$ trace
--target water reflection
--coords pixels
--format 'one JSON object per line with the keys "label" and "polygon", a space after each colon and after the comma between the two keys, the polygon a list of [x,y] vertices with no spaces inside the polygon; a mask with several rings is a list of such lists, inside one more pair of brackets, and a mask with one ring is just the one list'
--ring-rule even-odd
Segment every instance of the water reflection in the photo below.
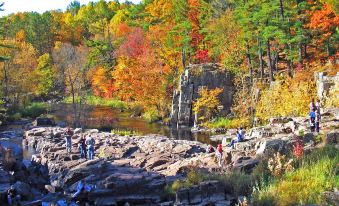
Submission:
{"label": "water reflection", "polygon": [[[152,134],[157,134],[164,135],[170,138],[184,140],[194,140],[206,143],[210,142],[209,138],[210,134],[206,133],[198,133],[192,134],[190,128],[186,127],[176,128],[172,128],[159,123],[149,123],[141,118],[131,116],[131,112],[127,111],[122,112],[116,109],[111,108],[106,106],[95,106],[93,107],[87,106],[83,115],[81,122],[84,128],[96,128],[103,131],[111,131],[112,129],[129,130],[137,132],[143,135]],[[72,113],[73,110],[70,104],[57,104],[52,107],[52,114],[56,119],[58,121],[62,121],[68,124],[72,125],[73,118]]]}

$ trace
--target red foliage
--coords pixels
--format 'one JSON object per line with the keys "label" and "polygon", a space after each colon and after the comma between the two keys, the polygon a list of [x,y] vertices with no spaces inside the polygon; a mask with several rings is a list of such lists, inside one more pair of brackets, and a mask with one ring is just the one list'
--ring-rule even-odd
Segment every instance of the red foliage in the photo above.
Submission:
{"label": "red foliage", "polygon": [[298,159],[302,157],[304,153],[304,149],[302,141],[299,139],[298,139],[293,146],[293,153],[296,158],[298,158]]}
{"label": "red foliage", "polygon": [[204,50],[199,50],[196,52],[194,57],[198,64],[199,63],[205,63],[210,61],[209,55],[208,54],[208,50],[206,49]]}
{"label": "red foliage", "polygon": [[118,52],[119,55],[130,57],[132,58],[137,57],[143,55],[146,51],[146,44],[145,35],[142,29],[140,28],[134,28],[126,37],[124,42],[121,45]]}

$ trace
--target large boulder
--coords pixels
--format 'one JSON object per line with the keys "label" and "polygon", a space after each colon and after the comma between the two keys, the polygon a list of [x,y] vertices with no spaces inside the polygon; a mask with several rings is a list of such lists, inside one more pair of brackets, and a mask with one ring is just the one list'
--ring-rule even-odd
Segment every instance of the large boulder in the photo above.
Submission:
{"label": "large boulder", "polygon": [[241,171],[249,174],[250,173],[251,173],[255,166],[259,164],[259,160],[258,159],[254,159],[250,157],[242,157],[238,159],[233,163],[233,170],[237,171]]}
{"label": "large boulder", "polygon": [[288,145],[286,140],[278,139],[265,139],[265,140],[257,142],[256,148],[259,148],[256,150],[256,154],[259,155],[268,154],[266,155],[272,154],[277,152],[284,153],[288,151]]}

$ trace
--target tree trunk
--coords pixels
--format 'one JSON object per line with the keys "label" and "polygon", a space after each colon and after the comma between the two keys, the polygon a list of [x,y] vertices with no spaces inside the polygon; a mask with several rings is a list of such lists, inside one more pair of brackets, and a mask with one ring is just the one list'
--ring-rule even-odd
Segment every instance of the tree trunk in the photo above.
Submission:
{"label": "tree trunk", "polygon": [[186,61],[185,56],[185,52],[183,48],[182,50],[181,57],[182,61],[182,65],[183,69],[185,69]]}
{"label": "tree trunk", "polygon": [[75,93],[74,86],[71,82],[70,85],[71,83],[70,87],[71,86],[72,102],[73,109],[74,115],[74,121],[73,123],[74,129],[77,125],[77,111],[75,97]]}
{"label": "tree trunk", "polygon": [[253,71],[251,62],[250,49],[248,42],[246,45],[247,49],[247,53],[246,53],[248,64],[250,79],[250,83],[252,86],[253,80]]}
{"label": "tree trunk", "polygon": [[259,60],[260,76],[262,80],[264,77],[264,70],[263,63],[262,52],[261,45],[261,41],[258,37],[258,52]]}
{"label": "tree trunk", "polygon": [[298,56],[299,62],[301,65],[303,60],[302,53],[302,44],[300,41],[298,51]]}
{"label": "tree trunk", "polygon": [[[8,98],[8,77],[7,73],[8,63],[6,62],[5,61],[3,66],[4,70],[4,83],[5,81],[4,96],[7,100]],[[6,67],[7,64],[7,69]]]}
{"label": "tree trunk", "polygon": [[284,20],[284,11],[283,4],[283,0],[279,0],[280,5],[279,3],[280,13],[280,15],[283,20]]}
{"label": "tree trunk", "polygon": [[331,54],[330,47],[330,43],[329,38],[326,42],[326,48],[327,56],[329,57]]}
{"label": "tree trunk", "polygon": [[266,44],[267,50],[268,64],[269,68],[269,72],[270,82],[274,81],[273,73],[273,69],[271,57],[270,41],[271,40],[267,40]]}

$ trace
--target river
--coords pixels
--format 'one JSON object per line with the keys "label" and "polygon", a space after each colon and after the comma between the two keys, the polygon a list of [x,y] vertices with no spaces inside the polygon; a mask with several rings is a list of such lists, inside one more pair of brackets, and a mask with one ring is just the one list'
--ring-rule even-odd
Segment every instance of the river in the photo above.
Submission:
{"label": "river", "polygon": [[[150,123],[143,119],[139,117],[132,117],[132,113],[129,111],[121,111],[117,109],[113,109],[107,106],[89,106],[84,110],[86,111],[83,115],[84,117],[82,121],[82,124],[85,129],[98,129],[102,131],[110,131],[113,129],[134,131],[142,135],[153,134],[157,134],[166,136],[170,138],[184,140],[190,140],[197,141],[205,143],[210,143],[209,133],[192,133],[190,128],[186,127],[178,128],[174,128],[164,125],[160,123]],[[52,106],[52,110],[51,113],[55,118],[57,122],[66,122],[67,124],[71,124],[73,117],[73,110],[70,104],[57,104]]]}
{"label": "river", "polygon": [[[143,119],[138,117],[131,117],[131,112],[127,111],[121,112],[120,110],[105,106],[87,106],[83,115],[84,116],[82,124],[85,129],[98,129],[101,131],[110,131],[113,129],[133,131],[141,135],[156,134],[163,135],[173,139],[188,140],[214,144],[210,139],[210,133],[192,133],[189,127],[174,128],[158,123],[150,123]],[[30,159],[32,155],[35,151],[31,148],[22,148],[22,138],[24,130],[23,129],[24,125],[31,122],[30,120],[20,120],[0,127],[0,143],[7,148],[12,148],[16,156],[21,156],[25,159]],[[71,104],[54,104],[49,114],[53,116],[58,124],[72,125],[73,115],[72,117],[73,111]]]}

